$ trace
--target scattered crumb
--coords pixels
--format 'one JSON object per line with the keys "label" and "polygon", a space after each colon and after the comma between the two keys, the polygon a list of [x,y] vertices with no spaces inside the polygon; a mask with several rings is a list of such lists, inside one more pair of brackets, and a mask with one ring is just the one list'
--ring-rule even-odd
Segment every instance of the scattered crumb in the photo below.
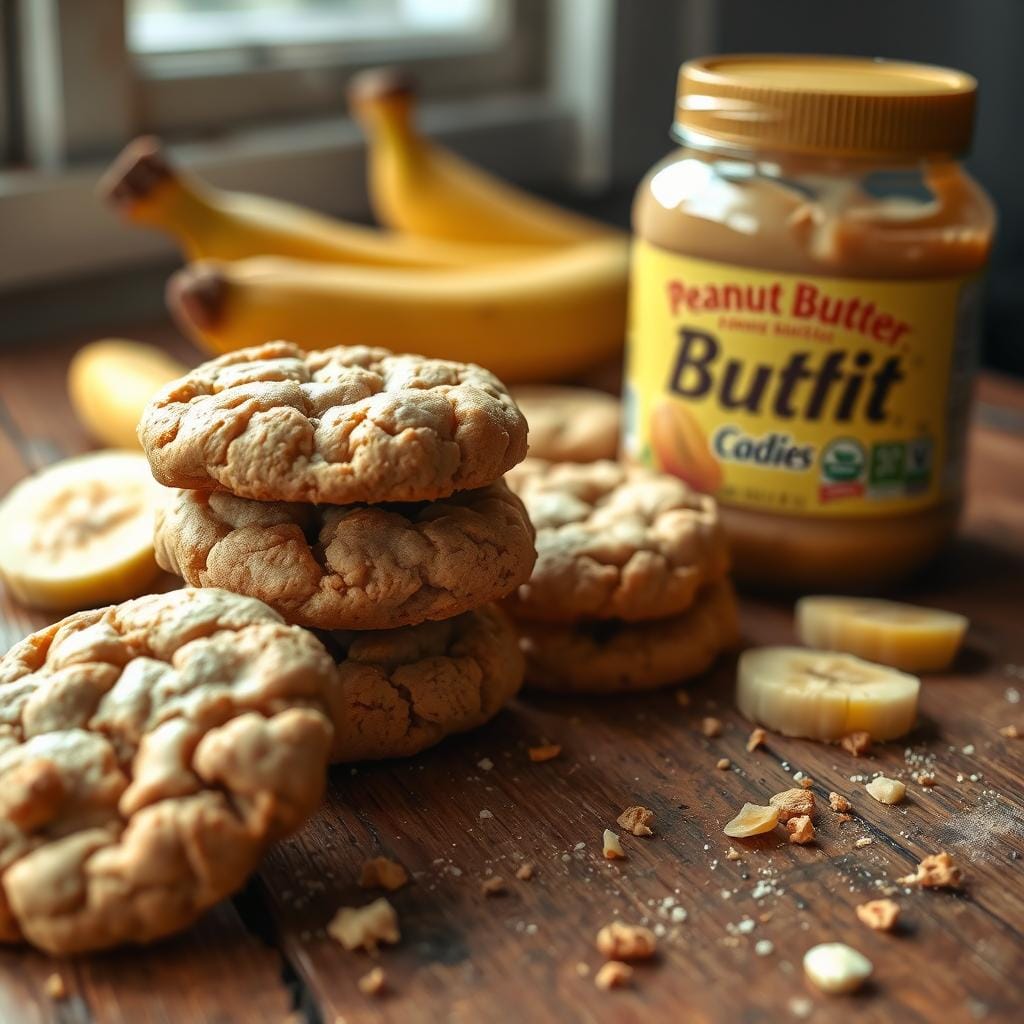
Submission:
{"label": "scattered crumb", "polygon": [[830,792],[829,797],[829,801],[831,809],[838,813],[847,813],[852,809],[852,805],[848,799],[841,795],[835,792]]}
{"label": "scattered crumb", "polygon": [[701,726],[701,730],[704,736],[711,738],[719,737],[722,732],[722,724],[720,720],[714,717],[708,717],[702,718]]}
{"label": "scattered crumb", "polygon": [[1022,734],[1018,727],[1014,724],[1010,724],[999,729],[999,734],[1005,738],[1014,739],[1020,738]]}
{"label": "scattered crumb", "polygon": [[404,866],[385,857],[378,857],[366,861],[362,866],[359,884],[362,889],[380,888],[390,891],[395,891],[407,884],[409,880],[408,875]]}
{"label": "scattered crumb", "polygon": [[691,703],[691,695],[686,691],[681,689],[674,692],[675,699],[678,704],[683,707],[688,707]]}
{"label": "scattered crumb", "polygon": [[814,1006],[813,1001],[806,997],[798,996],[790,999],[788,1003],[788,1008],[791,1014],[800,1019],[805,1019],[809,1017],[813,1011]]}
{"label": "scattered crumb", "polygon": [[814,779],[808,776],[804,776],[799,779],[799,783],[802,788],[807,789],[811,789],[814,785]]}
{"label": "scattered crumb", "polygon": [[528,862],[523,864],[517,869],[515,874],[516,878],[522,881],[530,881],[534,877],[535,867],[533,863]]}
{"label": "scattered crumb", "polygon": [[716,763],[716,768],[720,770],[727,770],[731,767],[731,763],[729,759],[724,757],[719,759]]}
{"label": "scattered crumb", "polygon": [[869,837],[861,837],[854,841],[854,846],[857,848],[864,848],[871,845],[873,841],[873,839]]}
{"label": "scattered crumb", "polygon": [[755,954],[762,957],[771,955],[774,951],[774,945],[772,941],[765,939],[757,941],[754,948]]}
{"label": "scattered crumb", "polygon": [[766,730],[760,727],[753,729],[748,738],[746,744],[746,750],[751,753],[758,748],[764,746],[767,736]]}
{"label": "scattered crumb", "polygon": [[597,949],[606,959],[632,961],[652,958],[656,952],[656,938],[653,932],[646,927],[630,925],[620,921],[613,921],[598,932],[596,939]]}
{"label": "scattered crumb", "polygon": [[906,792],[906,785],[901,781],[888,778],[884,776],[878,776],[866,784],[866,790],[878,802],[889,805],[898,804],[904,799]]}
{"label": "scattered crumb", "polygon": [[920,772],[914,777],[920,786],[927,788],[933,787],[937,785],[937,780],[935,774],[930,772]]}
{"label": "scattered crumb", "polygon": [[839,994],[853,992],[862,985],[872,973],[873,967],[870,961],[859,952],[842,943],[835,942],[817,945],[808,950],[803,959],[804,970],[808,979],[821,991],[830,994]]}
{"label": "scattered crumb", "polygon": [[809,816],[804,815],[790,818],[786,823],[788,829],[790,833],[789,841],[793,844],[804,845],[813,842],[815,838],[815,830]]}
{"label": "scattered crumb", "polygon": [[575,968],[576,974],[581,977],[585,977],[589,975],[591,970],[590,966],[586,962],[581,961],[576,963]]}
{"label": "scattered crumb", "polygon": [[654,832],[650,827],[654,816],[652,811],[646,807],[637,805],[629,807],[620,814],[617,819],[617,824],[635,836],[651,836]]}
{"label": "scattered crumb", "polygon": [[869,752],[872,745],[872,739],[869,733],[865,731],[856,731],[844,737],[840,740],[841,746],[850,753],[855,756],[860,756]]}
{"label": "scattered crumb", "polygon": [[45,984],[45,990],[47,995],[51,1000],[58,1001],[64,1000],[68,995],[66,986],[63,978],[58,972],[53,972],[47,978]]}
{"label": "scattered crumb", "polygon": [[397,916],[393,907],[386,898],[382,897],[367,905],[359,908],[345,907],[339,908],[327,927],[327,933],[347,950],[363,949],[373,953],[380,942],[397,943],[400,939]]}
{"label": "scattered crumb", "polygon": [[793,788],[773,795],[770,799],[769,804],[777,809],[779,820],[785,822],[794,817],[803,816],[813,818],[815,813],[815,801],[813,793],[806,790]]}
{"label": "scattered crumb", "polygon": [[621,845],[618,835],[609,829],[605,829],[603,835],[603,854],[606,859],[625,859],[626,855]]}
{"label": "scattered crumb", "polygon": [[487,878],[481,884],[481,890],[484,896],[488,897],[502,895],[506,893],[506,882],[499,876],[495,875]]}
{"label": "scattered crumb", "polygon": [[869,927],[877,931],[891,931],[897,922],[900,912],[900,906],[890,898],[869,901],[863,904],[856,906],[855,911],[859,920]]}
{"label": "scattered crumb", "polygon": [[925,857],[918,865],[916,873],[897,879],[900,884],[907,885],[918,885],[923,888],[959,888],[963,882],[963,873],[947,852],[943,851],[936,854]]}
{"label": "scattered crumb", "polygon": [[606,991],[614,988],[625,987],[631,983],[633,969],[628,964],[617,961],[609,961],[600,968],[595,976],[595,985],[600,989]]}
{"label": "scattered crumb", "polygon": [[745,803],[738,814],[723,827],[723,833],[731,838],[745,838],[769,832],[776,827],[779,822],[779,813],[777,808],[773,806],[762,806]]}
{"label": "scattered crumb", "polygon": [[740,861],[742,856],[734,847],[730,846],[725,855],[727,860],[734,861]]}
{"label": "scattered crumb", "polygon": [[481,820],[493,819],[494,815],[489,809],[481,809],[477,817]]}
{"label": "scattered crumb", "polygon": [[477,762],[477,767],[484,771],[489,771],[493,769],[494,765],[493,761],[489,757],[485,757]]}
{"label": "scattered crumb", "polygon": [[372,969],[360,978],[357,983],[360,990],[364,995],[377,996],[382,994],[386,987],[386,976],[384,970],[379,966]]}
{"label": "scattered crumb", "polygon": [[852,815],[847,813],[839,813],[836,817],[840,824],[840,825],[844,825],[848,822],[852,820]]}
{"label": "scattered crumb", "polygon": [[558,757],[561,753],[562,747],[556,744],[549,744],[532,747],[528,749],[528,754],[530,761],[537,763],[548,761]]}

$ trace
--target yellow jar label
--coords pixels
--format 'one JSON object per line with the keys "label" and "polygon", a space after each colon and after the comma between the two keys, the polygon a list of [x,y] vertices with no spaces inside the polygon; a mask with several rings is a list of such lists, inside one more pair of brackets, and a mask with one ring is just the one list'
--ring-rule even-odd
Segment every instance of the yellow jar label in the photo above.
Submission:
{"label": "yellow jar label", "polygon": [[891,515],[923,509],[955,496],[961,484],[964,440],[976,346],[978,283],[976,276],[925,280],[872,280],[777,273],[689,258],[638,241],[634,245],[627,374],[625,450],[632,459],[674,474],[729,504],[795,515],[846,517]]}

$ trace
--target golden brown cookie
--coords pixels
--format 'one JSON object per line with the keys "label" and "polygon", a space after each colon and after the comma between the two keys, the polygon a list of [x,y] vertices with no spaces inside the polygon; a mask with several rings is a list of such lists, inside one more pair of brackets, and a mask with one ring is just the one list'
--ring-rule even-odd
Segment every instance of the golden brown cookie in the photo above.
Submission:
{"label": "golden brown cookie", "polygon": [[620,427],[620,402],[618,398],[605,392],[587,388],[548,386],[525,386],[512,389],[512,396],[529,423],[529,456],[556,462],[588,462],[604,459],[615,459],[618,451]]}
{"label": "golden brown cookie", "polygon": [[329,698],[335,729],[333,757],[336,762],[411,756],[451,735],[478,727],[498,713],[517,693],[523,681],[524,664],[514,625],[497,606],[488,605],[452,619],[391,630],[319,634],[338,662],[338,681]]}
{"label": "golden brown cookie", "polygon": [[644,690],[683,682],[708,670],[719,655],[738,642],[738,611],[730,584],[723,580],[708,586],[689,610],[675,617],[636,623],[608,620],[566,625],[521,621],[521,644],[527,660],[527,685],[533,688],[566,693],[614,693]]}
{"label": "golden brown cookie", "polygon": [[197,586],[218,586],[261,599],[295,624],[325,629],[382,629],[450,617],[508,594],[529,577],[535,558],[533,529],[522,503],[501,480],[489,486],[430,503],[332,506],[253,501],[220,492],[168,491],[166,504],[157,513],[155,543],[159,565]]}
{"label": "golden brown cookie", "polygon": [[526,421],[497,377],[479,366],[410,355],[395,355],[381,348],[342,347],[307,353],[288,342],[276,342],[228,354],[203,364],[159,391],[143,412],[138,434],[157,481],[175,487],[226,491],[252,499],[336,503],[432,500],[492,483],[526,455]]}
{"label": "golden brown cookie", "polygon": [[552,622],[615,618],[636,621],[678,615],[692,604],[700,587],[725,576],[728,566],[726,542],[715,502],[677,479],[642,468],[628,468],[607,460],[588,464],[553,464],[530,459],[509,474],[508,483],[521,496],[537,531],[537,561],[530,581],[520,587],[508,606],[516,617]]}
{"label": "golden brown cookie", "polygon": [[320,801],[332,730],[325,713],[327,691],[335,685],[336,666],[312,633],[286,625],[265,604],[219,590],[177,590],[71,616],[15,645],[0,661],[0,942],[26,940],[51,953],[69,953],[152,940],[188,926],[208,907],[240,887],[270,842],[300,826]]}

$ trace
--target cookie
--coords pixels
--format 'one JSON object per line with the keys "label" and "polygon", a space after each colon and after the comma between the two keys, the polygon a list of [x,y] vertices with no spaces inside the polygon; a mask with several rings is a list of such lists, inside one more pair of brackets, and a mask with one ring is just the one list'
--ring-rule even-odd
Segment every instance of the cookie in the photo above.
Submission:
{"label": "cookie", "polygon": [[26,638],[0,659],[0,942],[25,940],[50,953],[69,953],[152,940],[189,926],[204,910],[241,886],[270,842],[300,826],[320,801],[332,730],[323,711],[337,672],[333,660],[310,632],[283,624],[277,614],[258,601],[210,588],[147,596],[116,606],[75,614]]}
{"label": "cookie", "polygon": [[618,451],[620,428],[620,403],[617,397],[595,389],[572,387],[535,386],[514,388],[511,394],[529,423],[529,456],[556,462],[589,462],[604,459],[615,459]]}
{"label": "cookie", "polygon": [[568,624],[520,621],[521,645],[527,660],[527,686],[562,693],[616,693],[644,690],[683,682],[708,670],[720,654],[738,642],[738,613],[731,586],[724,579],[709,586],[687,612],[674,617],[634,624],[615,620]]}
{"label": "cookie", "polygon": [[490,604],[452,619],[391,630],[359,633],[343,632],[319,634],[338,662],[338,680],[329,697],[335,729],[333,756],[338,762],[411,756],[451,735],[478,727],[496,715],[515,695],[523,682],[524,664],[515,627],[500,609]]}
{"label": "cookie", "polygon": [[157,514],[155,544],[159,565],[197,586],[218,586],[261,599],[295,624],[326,629],[383,629],[453,616],[486,602],[506,596],[529,577],[535,558],[533,529],[520,499],[502,481],[431,503],[335,506],[258,502],[220,492],[172,491]]}
{"label": "cookie", "polygon": [[529,582],[520,587],[508,606],[516,617],[555,622],[616,618],[633,622],[677,615],[692,605],[700,586],[723,577],[728,567],[725,538],[714,499],[695,491],[677,478],[640,468],[627,468],[608,460],[587,464],[553,464],[531,459],[508,475],[509,484],[522,498],[537,531],[537,561]]}
{"label": "cookie", "polygon": [[492,483],[526,455],[527,423],[499,379],[479,366],[411,355],[395,355],[381,348],[341,347],[308,353],[284,341],[236,351],[204,364],[160,390],[143,411],[138,434],[157,481],[173,487],[225,491],[251,499],[343,504],[432,500]]}

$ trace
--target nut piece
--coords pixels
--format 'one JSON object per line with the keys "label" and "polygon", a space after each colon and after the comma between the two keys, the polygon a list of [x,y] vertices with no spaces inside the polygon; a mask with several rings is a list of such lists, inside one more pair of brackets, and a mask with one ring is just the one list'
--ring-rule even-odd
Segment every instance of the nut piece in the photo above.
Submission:
{"label": "nut piece", "polygon": [[378,857],[366,861],[362,866],[359,884],[362,889],[382,888],[388,891],[395,891],[408,883],[408,875],[405,868],[399,863],[384,857]]}
{"label": "nut piece", "polygon": [[848,799],[841,795],[835,792],[830,792],[829,797],[829,801],[831,809],[836,812],[842,814],[847,813],[852,810],[852,805]]}
{"label": "nut piece", "polygon": [[358,980],[357,984],[361,992],[366,995],[376,996],[382,994],[386,987],[386,976],[384,970],[379,966],[372,969]]}
{"label": "nut piece", "polygon": [[701,730],[704,736],[711,738],[719,737],[722,732],[722,724],[720,720],[714,717],[706,717],[702,719]]}
{"label": "nut piece", "polygon": [[656,939],[654,933],[646,927],[630,925],[620,921],[613,921],[598,932],[596,940],[597,949],[609,960],[622,960],[627,961],[649,959],[656,954]]}
{"label": "nut piece", "polygon": [[595,985],[600,989],[605,991],[615,988],[625,987],[630,984],[633,973],[633,968],[625,963],[617,961],[608,961],[598,971],[595,976]]}
{"label": "nut piece", "polygon": [[869,732],[863,731],[857,731],[842,737],[840,742],[842,747],[854,756],[860,756],[869,752],[872,744],[872,738]]}
{"label": "nut piece", "polygon": [[603,833],[603,854],[606,859],[625,859],[626,855],[621,845],[618,835],[609,829],[605,829]]}
{"label": "nut piece", "polygon": [[345,907],[340,908],[327,926],[327,933],[349,951],[361,948],[369,952],[375,952],[380,942],[397,943],[400,939],[397,916],[393,907],[386,898],[382,897],[367,905],[359,908]]}
{"label": "nut piece", "polygon": [[791,818],[785,823],[790,834],[789,843],[803,845],[813,842],[815,838],[815,830],[809,816],[804,815]]}
{"label": "nut piece", "polygon": [[732,838],[745,838],[769,832],[779,823],[779,813],[777,808],[772,806],[768,807],[745,803],[738,814],[723,827],[724,834]]}
{"label": "nut piece", "polygon": [[884,776],[879,776],[867,783],[865,788],[874,799],[884,804],[892,805],[902,802],[906,792],[906,786],[902,781],[890,779]]}
{"label": "nut piece", "polygon": [[516,870],[515,875],[517,879],[524,881],[529,881],[534,877],[535,867],[533,863],[528,862],[523,864]]}
{"label": "nut piece", "polygon": [[554,744],[534,746],[528,749],[529,760],[536,763],[545,762],[558,757],[562,749],[560,745]]}
{"label": "nut piece", "polygon": [[649,826],[653,820],[653,812],[648,808],[641,806],[631,806],[622,812],[617,819],[617,824],[635,836],[649,836],[654,833]]}
{"label": "nut piece", "polygon": [[924,858],[917,867],[916,873],[897,879],[899,883],[906,885],[916,884],[924,888],[960,888],[963,882],[963,873],[947,852],[944,851]]}
{"label": "nut piece", "polygon": [[746,743],[746,751],[751,752],[764,745],[767,737],[767,731],[760,727],[756,727],[751,732]]}
{"label": "nut piece", "polygon": [[815,800],[812,792],[799,788],[794,788],[776,794],[770,798],[769,804],[778,809],[780,822],[785,822],[794,817],[803,816],[813,818],[815,813]]}
{"label": "nut piece", "polygon": [[899,918],[900,906],[890,898],[869,901],[856,907],[855,911],[859,920],[870,928],[879,931],[891,931]]}
{"label": "nut piece", "polygon": [[803,964],[806,977],[821,991],[830,994],[841,994],[855,991],[869,978],[873,970],[871,962],[859,952],[842,943],[824,943],[813,947],[804,955]]}

